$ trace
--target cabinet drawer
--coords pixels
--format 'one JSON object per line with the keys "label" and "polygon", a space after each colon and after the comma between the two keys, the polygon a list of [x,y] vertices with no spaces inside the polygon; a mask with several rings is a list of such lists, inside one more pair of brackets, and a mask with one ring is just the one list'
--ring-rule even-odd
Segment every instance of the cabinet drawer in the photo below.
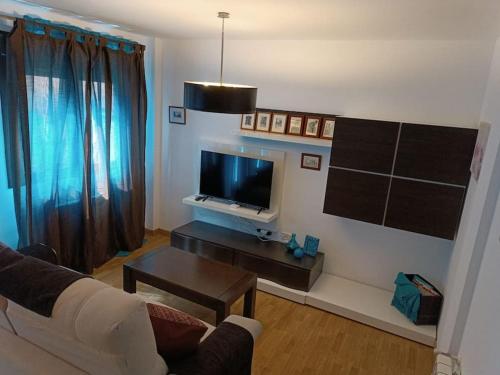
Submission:
{"label": "cabinet drawer", "polygon": [[268,259],[257,257],[244,253],[237,253],[235,256],[235,265],[248,271],[256,273],[260,277],[294,289],[308,291],[309,287],[309,282],[310,272],[297,268],[288,266],[281,263],[271,261]]}
{"label": "cabinet drawer", "polygon": [[211,243],[203,241],[193,238],[186,237],[173,232],[171,236],[171,246],[178,248],[182,250],[185,250],[203,257],[232,265],[234,262],[234,251],[228,248],[220,246],[215,245]]}

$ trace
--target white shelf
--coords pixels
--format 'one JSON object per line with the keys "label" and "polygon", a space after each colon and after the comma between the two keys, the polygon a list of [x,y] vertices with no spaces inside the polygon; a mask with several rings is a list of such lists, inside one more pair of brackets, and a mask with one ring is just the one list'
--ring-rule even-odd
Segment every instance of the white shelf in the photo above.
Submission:
{"label": "white shelf", "polygon": [[309,292],[305,292],[288,288],[264,279],[258,279],[258,289],[296,302],[312,306],[362,323],[382,330],[429,346],[434,347],[436,338],[436,326],[425,325],[421,326],[415,325],[391,305],[393,293],[379,288],[359,283],[323,272]]}
{"label": "white shelf", "polygon": [[237,216],[256,221],[266,223],[270,223],[278,217],[278,211],[272,211],[264,210],[259,215],[257,210],[243,207],[234,207],[230,204],[225,203],[209,199],[203,202],[202,200],[196,201],[195,199],[196,195],[192,195],[183,199],[182,202],[185,204],[197,207],[199,207],[235,216]]}
{"label": "white shelf", "polygon": [[294,136],[281,134],[262,132],[240,130],[237,134],[243,137],[251,138],[260,139],[271,141],[283,142],[300,144],[309,145],[320,147],[330,148],[332,145],[332,141],[324,139],[316,138],[311,138],[299,136]]}
{"label": "white shelf", "polygon": [[290,300],[297,303],[305,305],[307,292],[290,288],[262,278],[257,278],[257,289],[264,292],[278,296],[282,298]]}

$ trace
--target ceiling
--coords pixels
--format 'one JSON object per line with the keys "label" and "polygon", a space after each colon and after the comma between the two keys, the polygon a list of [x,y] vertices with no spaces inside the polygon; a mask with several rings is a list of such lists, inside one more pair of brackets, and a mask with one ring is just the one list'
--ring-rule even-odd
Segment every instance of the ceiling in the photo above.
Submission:
{"label": "ceiling", "polygon": [[226,37],[233,39],[381,39],[466,40],[496,39],[500,33],[500,0],[266,0],[74,0],[29,0],[21,3],[34,3],[52,8],[53,12],[78,15],[82,18],[120,25],[124,30],[175,38],[214,38],[220,35],[220,21],[216,17],[218,10],[232,13],[226,24]]}

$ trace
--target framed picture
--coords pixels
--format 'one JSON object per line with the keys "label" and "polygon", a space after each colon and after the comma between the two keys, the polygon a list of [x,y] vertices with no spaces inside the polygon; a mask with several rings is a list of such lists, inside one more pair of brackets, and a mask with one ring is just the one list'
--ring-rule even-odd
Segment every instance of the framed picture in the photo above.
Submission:
{"label": "framed picture", "polygon": [[271,125],[271,129],[270,131],[274,133],[279,133],[283,134],[286,132],[286,128],[288,115],[283,113],[273,113],[272,118]]}
{"label": "framed picture", "polygon": [[291,135],[295,135],[299,136],[302,135],[303,128],[304,116],[298,115],[290,115],[289,118],[287,130],[287,134]]}
{"label": "framed picture", "polygon": [[319,171],[321,168],[321,155],[302,153],[301,164],[301,168],[315,170]]}
{"label": "framed picture", "polygon": [[257,112],[256,124],[255,129],[257,131],[265,132],[269,132],[270,128],[271,120],[271,113],[269,112]]}
{"label": "framed picture", "polygon": [[244,114],[242,115],[241,124],[240,128],[246,130],[254,130],[255,128],[255,113],[251,113],[253,114]]}
{"label": "framed picture", "polygon": [[319,238],[314,237],[309,235],[306,235],[303,248],[305,254],[314,257],[318,254],[317,253],[319,246]]}
{"label": "framed picture", "polygon": [[476,139],[476,143],[470,169],[471,174],[475,181],[479,180],[481,170],[485,151],[491,127],[491,124],[485,122],[481,122],[479,128],[478,134]]}
{"label": "framed picture", "polygon": [[170,123],[186,125],[186,111],[184,107],[169,106],[169,121]]}
{"label": "framed picture", "polygon": [[305,129],[303,135],[307,137],[319,137],[320,133],[321,118],[319,117],[313,116],[309,116],[306,118],[306,122]]}
{"label": "framed picture", "polygon": [[333,139],[334,130],[335,122],[335,118],[324,118],[322,127],[320,137],[324,139]]}

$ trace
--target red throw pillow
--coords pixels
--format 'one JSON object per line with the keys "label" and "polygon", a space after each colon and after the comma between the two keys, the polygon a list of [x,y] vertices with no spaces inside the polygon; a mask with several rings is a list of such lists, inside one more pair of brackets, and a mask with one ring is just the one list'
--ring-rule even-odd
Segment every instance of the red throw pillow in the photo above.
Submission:
{"label": "red throw pillow", "polygon": [[199,344],[200,340],[209,328],[198,320],[187,314],[164,306],[147,303],[147,307],[153,328],[158,353],[168,359],[176,359],[187,354],[191,353],[196,350]]}

